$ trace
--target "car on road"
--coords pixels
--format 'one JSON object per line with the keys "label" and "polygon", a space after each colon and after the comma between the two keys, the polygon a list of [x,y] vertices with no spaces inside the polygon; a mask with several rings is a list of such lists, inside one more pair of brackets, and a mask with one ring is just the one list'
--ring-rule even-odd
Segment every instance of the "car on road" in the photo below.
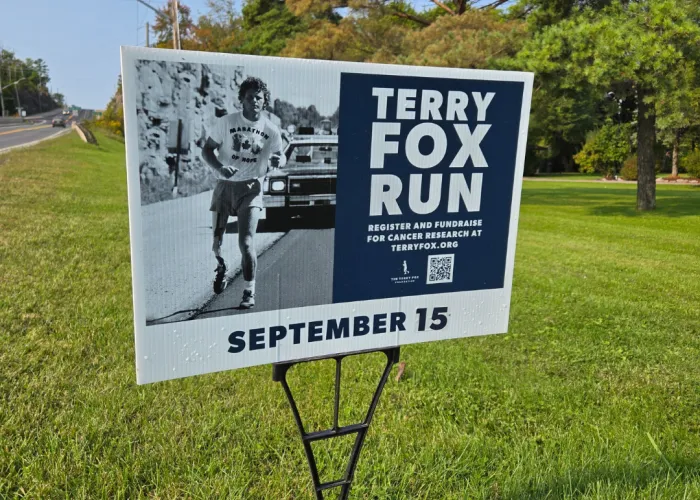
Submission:
{"label": "car on road", "polygon": [[265,222],[266,228],[287,229],[293,217],[300,216],[313,226],[333,224],[335,215],[336,194],[338,135],[297,135],[292,138],[284,151],[287,161],[285,167],[269,171],[263,182],[263,200],[266,211]]}
{"label": "car on road", "polygon": [[52,127],[66,127],[66,122],[64,118],[60,117],[57,117],[52,120]]}
{"label": "car on road", "polygon": [[67,116],[65,115],[69,115],[71,114],[70,110],[63,110],[62,113],[62,115]]}

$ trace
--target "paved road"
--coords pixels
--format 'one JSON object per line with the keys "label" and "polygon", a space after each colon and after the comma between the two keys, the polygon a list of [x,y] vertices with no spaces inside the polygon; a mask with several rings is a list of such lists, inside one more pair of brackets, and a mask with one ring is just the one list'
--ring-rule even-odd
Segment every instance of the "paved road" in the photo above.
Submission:
{"label": "paved road", "polygon": [[[333,256],[334,246],[334,229],[293,229],[258,258],[258,267],[256,279],[256,306],[251,312],[293,308],[328,303],[332,295]],[[197,317],[227,316],[247,312],[238,309],[243,291],[243,279],[241,274],[231,282],[223,293],[219,295],[200,312]]]}
{"label": "paved road", "polygon": [[0,128],[22,126],[49,122],[54,116],[61,115],[62,111],[61,108],[25,117],[23,121],[17,117],[0,117]]}
{"label": "paved road", "polygon": [[[59,109],[32,116],[26,118],[24,123],[19,122],[15,118],[13,122],[0,123],[0,150],[44,139],[59,133],[65,129],[58,127],[53,127],[51,122],[54,117],[62,115],[62,110]],[[74,117],[66,117],[66,128],[70,128]]]}
{"label": "paved road", "polygon": [[[22,127],[0,128],[0,150],[10,147],[19,145],[47,138],[64,130],[60,127],[53,128],[50,122],[47,124],[26,126]],[[70,123],[67,123],[67,128],[70,128]]]}

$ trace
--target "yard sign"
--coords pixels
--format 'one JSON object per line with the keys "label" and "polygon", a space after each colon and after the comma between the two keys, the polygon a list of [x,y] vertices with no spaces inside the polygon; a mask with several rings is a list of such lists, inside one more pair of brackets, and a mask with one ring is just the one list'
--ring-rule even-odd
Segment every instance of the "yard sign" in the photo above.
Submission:
{"label": "yard sign", "polygon": [[[123,47],[122,59],[138,383],[145,383],[269,363],[408,344],[507,332],[522,178],[533,76],[529,73],[334,62]],[[177,158],[167,147],[178,127],[187,131]],[[171,184],[178,178],[176,196]]]}

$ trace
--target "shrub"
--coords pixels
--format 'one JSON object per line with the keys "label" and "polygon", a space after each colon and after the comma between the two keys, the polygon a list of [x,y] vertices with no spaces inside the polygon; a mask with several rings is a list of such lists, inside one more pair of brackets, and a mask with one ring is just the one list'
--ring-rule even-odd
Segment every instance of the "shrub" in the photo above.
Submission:
{"label": "shrub", "polygon": [[637,180],[638,176],[637,165],[637,155],[633,155],[629,157],[625,161],[620,171],[620,175],[623,179],[628,180]]}
{"label": "shrub", "polygon": [[599,172],[609,177],[613,176],[622,163],[631,154],[630,138],[633,130],[629,124],[612,124],[608,123],[587,137],[587,141],[582,150],[573,157],[579,167],[580,171],[586,173]]}
{"label": "shrub", "polygon": [[682,165],[690,176],[696,178],[700,178],[700,150],[694,150],[682,158]]}

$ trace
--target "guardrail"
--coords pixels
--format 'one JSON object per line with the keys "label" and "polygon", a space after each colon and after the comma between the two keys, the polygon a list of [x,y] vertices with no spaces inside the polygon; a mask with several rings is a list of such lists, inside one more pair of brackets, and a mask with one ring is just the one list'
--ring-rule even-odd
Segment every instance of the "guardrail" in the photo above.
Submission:
{"label": "guardrail", "polygon": [[76,131],[79,136],[84,142],[92,144],[97,145],[97,141],[93,133],[83,125],[77,122],[72,122],[72,129]]}

